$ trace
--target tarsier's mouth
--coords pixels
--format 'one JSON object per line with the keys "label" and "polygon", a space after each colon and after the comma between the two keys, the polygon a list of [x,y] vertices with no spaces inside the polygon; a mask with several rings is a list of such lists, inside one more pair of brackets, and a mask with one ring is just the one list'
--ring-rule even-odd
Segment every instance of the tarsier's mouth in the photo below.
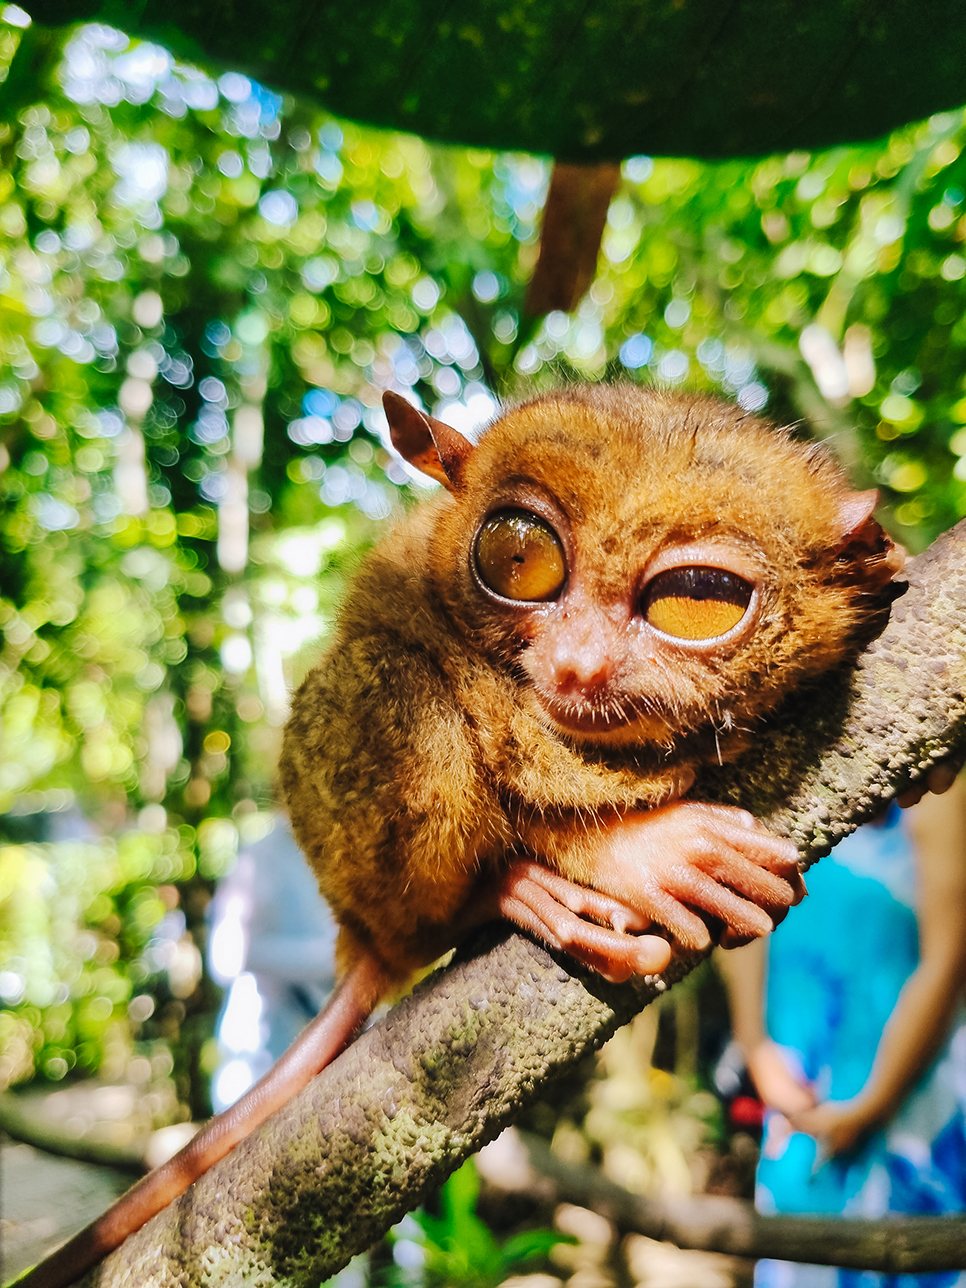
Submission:
{"label": "tarsier's mouth", "polygon": [[614,702],[605,706],[577,700],[561,701],[540,694],[539,703],[545,715],[561,734],[589,741],[598,741],[612,744],[638,742],[651,738],[663,739],[666,733],[666,723],[658,714],[648,714]]}
{"label": "tarsier's mouth", "polygon": [[626,727],[632,718],[629,714],[622,710],[603,712],[574,704],[563,705],[544,703],[547,713],[553,721],[567,731],[590,733],[605,733]]}

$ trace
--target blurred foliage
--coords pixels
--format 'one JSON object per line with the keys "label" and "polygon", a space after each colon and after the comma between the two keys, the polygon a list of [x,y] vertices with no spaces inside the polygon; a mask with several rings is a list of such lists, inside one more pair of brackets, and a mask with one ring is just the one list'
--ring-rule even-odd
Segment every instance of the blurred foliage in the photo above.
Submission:
{"label": "blurred foliage", "polygon": [[730,1036],[727,1004],[716,972],[706,962],[615,1034],[598,1053],[527,1112],[520,1124],[549,1139],[554,1152],[566,1162],[596,1166],[611,1180],[636,1193],[654,1197],[710,1192],[749,1197],[757,1152],[755,1138],[736,1128],[714,1089],[716,1067]]}
{"label": "blurred foliage", "polygon": [[514,1272],[538,1269],[559,1244],[577,1242],[572,1236],[550,1229],[527,1229],[500,1241],[477,1212],[481,1186],[476,1164],[470,1158],[441,1187],[435,1199],[436,1213],[421,1209],[395,1227],[390,1237],[394,1264],[393,1273],[376,1278],[412,1288],[495,1288]]}
{"label": "blurred foliage", "polygon": [[[696,1032],[690,1032],[685,1017],[697,1023],[700,974],[663,1001],[661,1009],[673,1011],[677,1030],[672,1068],[659,1067],[663,1062],[654,1058],[660,1015],[659,1008],[651,1008],[613,1037],[602,1051],[588,1089],[589,1109],[581,1125],[582,1133],[598,1156],[604,1174],[635,1192],[653,1195],[688,1194],[705,1190],[708,1178],[707,1149],[723,1139],[722,1107],[691,1056]],[[566,1127],[561,1123],[557,1148],[566,1148]]]}
{"label": "blurred foliage", "polygon": [[[61,1077],[73,1068],[87,1072],[97,1069],[105,1058],[123,1071],[128,1044],[126,1025],[119,1025],[119,1015],[141,1023],[154,1012],[154,999],[137,991],[158,973],[158,930],[167,912],[164,896],[172,903],[173,887],[156,888],[158,868],[178,871],[178,856],[165,853],[167,838],[132,831],[99,844],[9,845],[0,849],[0,896],[4,906],[3,939],[5,969],[20,978],[7,981],[27,998],[22,1008],[0,1011],[0,1076],[5,1086],[31,1074],[34,1058],[51,1079]],[[33,1032],[42,1034],[43,1044],[34,1050]]]}
{"label": "blurred foliage", "polygon": [[380,392],[393,387],[467,432],[491,416],[498,399],[568,379],[628,378],[717,391],[832,442],[862,486],[877,482],[896,535],[918,548],[966,511],[966,128],[962,112],[947,113],[864,147],[719,164],[631,157],[610,211],[596,283],[572,316],[522,317],[550,165],[540,158],[429,146],[417,138],[351,126],[230,72],[216,80],[104,25],[52,36],[14,5],[0,12],[0,596],[0,812],[3,816],[0,994],[19,1055],[4,1066],[7,1081],[118,1067],[133,1041],[173,1044],[182,1101],[196,1113],[214,993],[199,972],[208,894],[242,842],[264,834],[285,695],[328,628],[345,576],[381,520],[409,498],[411,475],[388,451]]}

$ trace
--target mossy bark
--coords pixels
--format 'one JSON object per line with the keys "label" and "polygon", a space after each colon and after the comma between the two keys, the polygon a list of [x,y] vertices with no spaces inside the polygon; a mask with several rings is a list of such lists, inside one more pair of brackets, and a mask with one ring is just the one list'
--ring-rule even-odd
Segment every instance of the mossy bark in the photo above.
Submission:
{"label": "mossy bark", "polygon": [[[81,1282],[101,1288],[185,1286],[316,1285],[371,1243],[536,1098],[547,1081],[567,1071],[652,999],[654,990],[641,984],[611,986],[509,930],[490,928],[354,1044],[299,1096]],[[744,761],[706,776],[701,794],[742,803],[795,839],[808,863],[880,808],[883,801],[963,743],[966,718],[966,522],[910,565],[907,592],[895,603],[886,632],[850,667],[796,698],[762,734]],[[667,979],[680,979],[696,962],[682,958],[673,963]]]}

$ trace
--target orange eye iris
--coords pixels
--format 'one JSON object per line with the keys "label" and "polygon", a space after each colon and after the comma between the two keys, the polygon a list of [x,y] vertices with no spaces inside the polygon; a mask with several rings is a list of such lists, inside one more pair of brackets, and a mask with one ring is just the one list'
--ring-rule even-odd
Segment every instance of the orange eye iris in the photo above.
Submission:
{"label": "orange eye iris", "polygon": [[551,598],[562,588],[567,573],[561,542],[551,527],[536,515],[522,510],[507,510],[493,515],[484,523],[477,538],[475,554],[478,572],[485,585],[503,598],[520,601],[539,601]]}
{"label": "orange eye iris", "polygon": [[694,641],[714,638],[727,633],[741,621],[747,611],[753,592],[752,584],[722,569],[706,567],[685,567],[660,573],[650,582],[645,592],[644,615],[648,623],[663,633],[677,638]]}

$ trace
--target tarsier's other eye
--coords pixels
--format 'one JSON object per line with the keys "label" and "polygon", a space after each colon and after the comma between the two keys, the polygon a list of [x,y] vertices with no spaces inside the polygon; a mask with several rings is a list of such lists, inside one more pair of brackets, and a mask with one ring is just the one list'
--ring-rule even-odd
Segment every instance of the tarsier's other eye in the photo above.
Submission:
{"label": "tarsier's other eye", "polygon": [[684,567],[667,570],[655,576],[645,588],[643,612],[648,623],[665,634],[685,640],[704,640],[723,635],[737,625],[745,615],[753,593],[753,584],[731,573],[714,567]]}
{"label": "tarsier's other eye", "polygon": [[562,588],[566,574],[566,565],[560,539],[550,526],[535,514],[521,510],[505,510],[492,515],[483,525],[477,537],[475,555],[478,572],[485,585],[503,598],[521,601],[538,601],[552,598]]}

